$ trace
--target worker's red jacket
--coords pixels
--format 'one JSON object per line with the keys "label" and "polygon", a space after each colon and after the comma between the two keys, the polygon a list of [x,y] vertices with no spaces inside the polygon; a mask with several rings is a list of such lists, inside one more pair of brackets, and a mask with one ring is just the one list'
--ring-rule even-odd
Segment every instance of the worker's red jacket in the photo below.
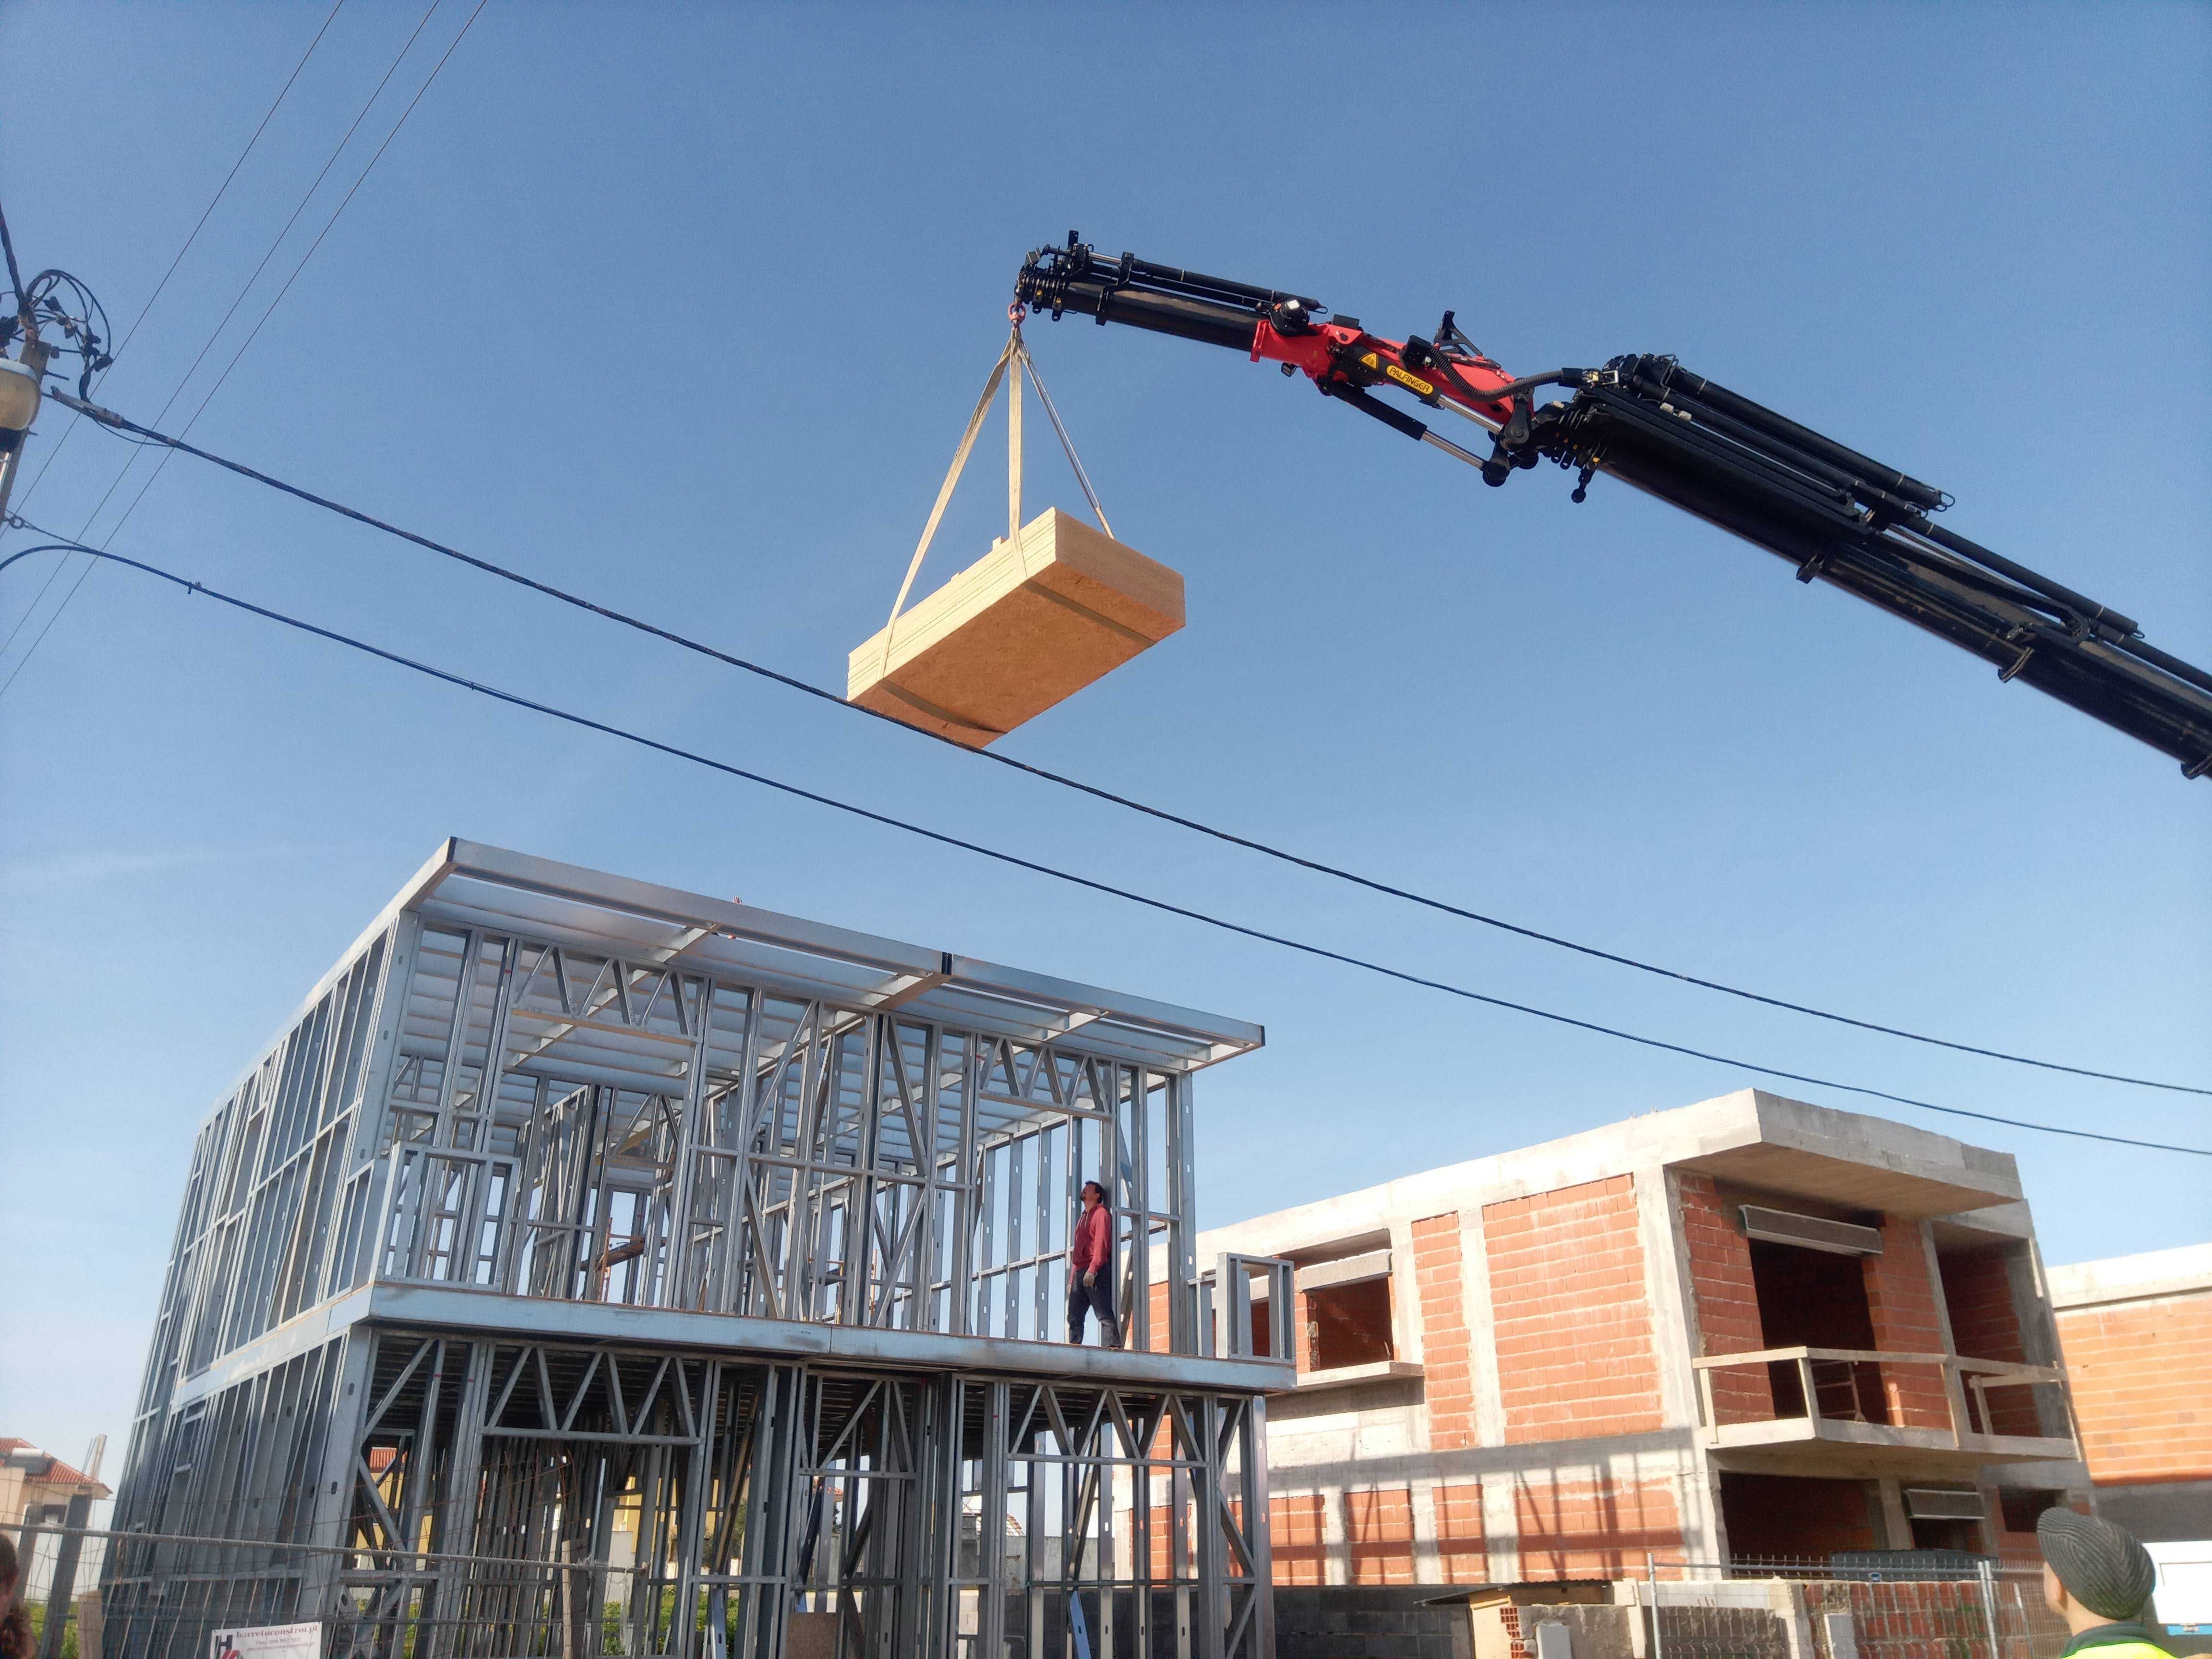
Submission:
{"label": "worker's red jacket", "polygon": [[1076,1225],[1069,1252],[1069,1283],[1071,1289],[1079,1285],[1084,1273],[1107,1267],[1112,1255],[1112,1224],[1110,1211],[1102,1204],[1085,1211]]}

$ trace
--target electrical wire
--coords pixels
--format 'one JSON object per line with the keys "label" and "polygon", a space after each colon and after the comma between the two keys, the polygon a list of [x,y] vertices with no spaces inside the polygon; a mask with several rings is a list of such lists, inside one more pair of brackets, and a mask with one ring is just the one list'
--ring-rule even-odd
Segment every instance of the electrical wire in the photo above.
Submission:
{"label": "electrical wire", "polygon": [[[461,27],[291,272],[182,429],[187,434],[216,395],[289,292],[459,46],[489,0],[478,0]],[[108,534],[111,541],[143,498],[168,459],[166,455]]]}
{"label": "electrical wire", "polygon": [[[185,433],[191,429],[258,335],[452,56],[489,1],[479,0],[429,73],[224,369],[184,425]],[[291,216],[164,405],[164,412],[181,393],[349,143],[443,0],[433,1]],[[88,561],[0,685],[0,700],[3,698],[98,562]],[[113,541],[165,468],[170,455],[164,454],[125,509],[104,536],[103,544]],[[85,521],[84,535],[129,471],[128,462]]]}
{"label": "electrical wire", "polygon": [[[261,138],[287,95],[322,41],[347,0],[337,0],[246,143],[137,316],[109,356],[119,359]],[[76,429],[82,416],[73,413],[70,424],[46,453],[39,469],[15,501],[19,511],[27,505],[53,463]],[[30,607],[34,610],[46,590],[43,586]]]}
{"label": "electrical wire", "polygon": [[2000,1061],[2132,1086],[2208,1097],[2212,1089],[2079,1066],[1994,1049],[1851,1017],[1683,972],[1533,928],[1262,842],[994,750],[975,749],[850,702],[820,687],[426,537],[58,392],[56,396],[124,440],[158,443],[434,553],[691,652],[973,756],[1169,823],[1321,875],[1539,943],[1728,996],[1863,1030]]}
{"label": "electrical wire", "polygon": [[[70,550],[122,564],[222,604],[489,698],[669,756],[862,819],[1048,878],[1218,929],[1452,996],[1649,1048],[1759,1074],[1880,1099],[1911,1108],[2046,1133],[2212,1158],[2212,1149],[2161,1143],[1951,1107],[1868,1086],[1833,1080],[1727,1056],[1486,994],[1242,923],[1079,874],[769,776],[610,723],[501,689],[222,592],[155,565],[56,538],[0,560],[0,571],[35,552]],[[34,533],[51,537],[52,532],[26,524]]]}
{"label": "electrical wire", "polygon": [[[295,224],[408,54],[441,0],[433,0],[371,94],[267,249],[165,401],[157,420],[165,417],[167,410],[174,405]],[[0,686],[0,698],[5,694],[99,562],[88,560]],[[35,615],[47,592],[63,573],[63,567],[55,568],[0,646],[0,655],[3,655]],[[89,534],[93,525],[127,477],[137,457],[130,457],[90,511],[79,532],[79,537]],[[104,538],[103,544],[112,542],[122,522],[118,520]],[[157,477],[168,458],[165,455],[156,464],[152,477]],[[132,509],[146,491],[143,488],[131,504]]]}

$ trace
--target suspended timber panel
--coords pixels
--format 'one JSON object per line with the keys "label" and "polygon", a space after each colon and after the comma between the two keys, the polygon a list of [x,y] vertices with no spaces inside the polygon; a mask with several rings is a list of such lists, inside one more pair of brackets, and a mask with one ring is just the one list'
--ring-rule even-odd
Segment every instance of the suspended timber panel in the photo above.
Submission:
{"label": "suspended timber panel", "polygon": [[1068,697],[1184,625],[1184,584],[1177,573],[1052,507],[1023,527],[1018,548],[1000,538],[984,557],[955,576],[849,654],[848,701],[978,748]]}

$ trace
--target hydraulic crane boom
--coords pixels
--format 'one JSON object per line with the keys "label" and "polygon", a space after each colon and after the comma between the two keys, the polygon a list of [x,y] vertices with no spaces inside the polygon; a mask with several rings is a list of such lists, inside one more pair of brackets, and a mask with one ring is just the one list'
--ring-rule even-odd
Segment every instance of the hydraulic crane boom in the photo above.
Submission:
{"label": "hydraulic crane boom", "polygon": [[[1597,369],[1567,368],[1516,379],[1473,346],[1446,311],[1433,338],[1384,339],[1312,299],[1122,256],[1102,258],[1071,232],[1066,245],[1032,252],[1017,279],[1016,304],[1031,312],[1072,313],[1236,349],[1309,377],[1323,394],[1478,468],[1492,486],[1544,459],[1579,471],[1576,501],[1597,473],[1616,477],[1791,561],[1801,580],[1833,583],[1996,665],[2002,680],[2020,679],[2176,758],[2189,778],[2212,774],[2212,676],[2146,643],[2135,621],[1939,526],[1930,516],[1950,505],[1949,495],[1655,356],[1619,356]],[[1487,456],[1468,451],[1376,392],[1395,391],[1481,426],[1492,439]],[[1555,384],[1573,395],[1537,406],[1532,393]]]}

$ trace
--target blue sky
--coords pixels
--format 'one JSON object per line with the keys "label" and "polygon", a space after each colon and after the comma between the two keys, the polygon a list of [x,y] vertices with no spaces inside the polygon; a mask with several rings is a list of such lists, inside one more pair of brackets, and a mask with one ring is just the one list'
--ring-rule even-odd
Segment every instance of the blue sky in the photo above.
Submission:
{"label": "blue sky", "polygon": [[[1024,251],[1075,227],[1104,247],[1314,294],[1387,334],[1427,330],[1448,305],[1483,348],[1523,371],[1653,349],[1954,492],[1955,527],[2141,618],[2155,643],[2212,660],[2212,13],[2201,7],[604,8],[494,0],[194,429],[213,448],[828,684],[882,617],[981,376]],[[1122,538],[1186,574],[1188,629],[1006,742],[1008,751],[1517,921],[1774,994],[1999,1048],[2197,1083],[2212,1080],[2212,785],[1771,557],[1602,482],[1578,508],[1549,468],[1498,489],[1231,354],[1127,331],[1035,322],[1030,338]],[[402,878],[455,833],[1266,1022],[1269,1048],[1203,1080],[1200,1194],[1212,1222],[1715,1095],[1759,1079],[1473,1006],[1129,908],[486,703],[106,568],[87,581],[0,705],[0,1101],[10,1175],[0,1426],[69,1452],[126,1424],[195,1122]],[[469,673],[805,784],[1251,923],[1583,1017],[1969,1109],[2204,1145],[2206,1103],[1953,1056],[1713,999],[1256,862],[684,656],[181,459],[155,483],[115,548]],[[120,325],[137,313],[319,24],[322,7],[18,5],[0,11],[0,57],[26,64],[0,113],[0,185],[22,258],[83,276]],[[103,391],[140,419],[161,408],[422,12],[350,0]],[[2202,1162],[1985,1127],[1966,1137],[2017,1154],[2053,1261],[2160,1248],[2212,1237]],[[467,15],[447,0],[179,405],[192,408]],[[21,509],[75,534],[131,451],[79,431]],[[924,583],[978,556],[1003,511],[990,434]],[[1062,463],[1032,443],[1032,507],[1080,504]],[[0,577],[0,630],[14,627],[46,574],[30,561]],[[34,471],[65,425],[51,410],[32,442]]]}

